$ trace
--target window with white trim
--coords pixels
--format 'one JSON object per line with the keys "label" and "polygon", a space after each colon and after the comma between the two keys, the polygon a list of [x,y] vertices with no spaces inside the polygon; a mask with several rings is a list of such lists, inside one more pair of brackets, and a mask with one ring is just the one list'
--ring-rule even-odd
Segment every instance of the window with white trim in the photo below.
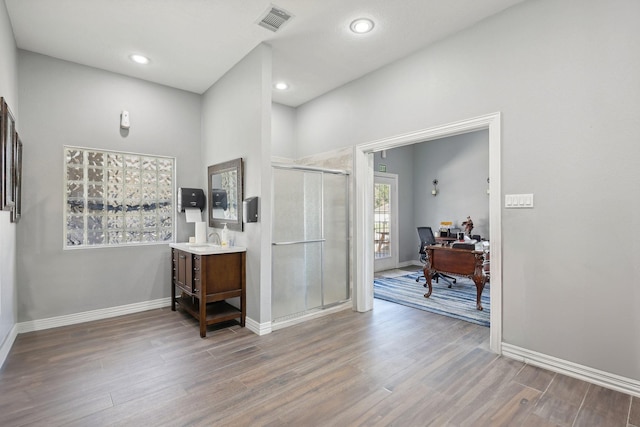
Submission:
{"label": "window with white trim", "polygon": [[175,158],[65,146],[64,151],[64,182],[65,186],[64,199],[64,248],[104,247],[174,242],[174,182]]}

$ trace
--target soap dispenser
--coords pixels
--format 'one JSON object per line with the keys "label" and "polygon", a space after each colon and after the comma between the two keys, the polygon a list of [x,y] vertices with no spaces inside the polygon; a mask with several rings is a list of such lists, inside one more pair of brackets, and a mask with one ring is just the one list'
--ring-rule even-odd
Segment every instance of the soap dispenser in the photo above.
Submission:
{"label": "soap dispenser", "polygon": [[229,231],[225,222],[221,234],[221,246],[225,247],[228,246],[229,240]]}

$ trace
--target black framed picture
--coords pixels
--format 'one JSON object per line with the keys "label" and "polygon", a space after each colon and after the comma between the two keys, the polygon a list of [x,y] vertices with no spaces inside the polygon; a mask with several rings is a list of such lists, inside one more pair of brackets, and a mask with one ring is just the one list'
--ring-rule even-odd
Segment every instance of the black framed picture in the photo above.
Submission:
{"label": "black framed picture", "polygon": [[1,162],[2,184],[2,196],[0,202],[0,209],[4,210],[13,211],[15,204],[15,156],[14,152],[16,145],[17,133],[15,127],[15,120],[4,98],[2,98],[1,113],[2,117],[2,121],[0,133]]}
{"label": "black framed picture", "polygon": [[0,209],[2,209],[4,202],[4,189],[5,181],[4,177],[5,159],[4,138],[1,136],[5,134],[4,128],[5,124],[4,109],[4,98],[0,96]]}
{"label": "black framed picture", "polygon": [[14,157],[14,175],[13,179],[14,185],[14,206],[12,211],[11,220],[12,222],[16,223],[20,220],[21,214],[22,200],[22,157],[23,145],[17,131],[15,136]]}

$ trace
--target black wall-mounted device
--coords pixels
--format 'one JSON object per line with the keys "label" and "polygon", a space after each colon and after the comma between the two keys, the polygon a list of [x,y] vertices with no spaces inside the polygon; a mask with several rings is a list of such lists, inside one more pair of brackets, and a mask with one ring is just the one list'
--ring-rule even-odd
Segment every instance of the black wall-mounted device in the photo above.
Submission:
{"label": "black wall-mounted device", "polygon": [[258,222],[258,197],[249,197],[243,201],[243,222],[247,223]]}
{"label": "black wall-mounted device", "polygon": [[187,208],[198,208],[202,211],[205,207],[205,201],[206,201],[203,189],[189,188],[178,188],[177,199],[177,212],[183,212]]}
{"label": "black wall-mounted device", "polygon": [[212,203],[212,207],[215,209],[220,209],[227,210],[228,204],[227,191],[223,189],[212,189],[211,199]]}

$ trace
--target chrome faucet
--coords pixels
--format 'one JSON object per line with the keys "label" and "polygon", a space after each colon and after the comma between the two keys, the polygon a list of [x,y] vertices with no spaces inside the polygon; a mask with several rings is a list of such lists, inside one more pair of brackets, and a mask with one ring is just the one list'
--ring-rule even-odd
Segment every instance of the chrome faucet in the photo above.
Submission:
{"label": "chrome faucet", "polygon": [[213,231],[215,232],[211,232],[208,236],[208,240],[209,238],[210,240],[213,235],[215,238],[214,240],[217,240],[217,243],[214,241],[213,244],[221,245],[221,241],[220,236],[217,232]]}

